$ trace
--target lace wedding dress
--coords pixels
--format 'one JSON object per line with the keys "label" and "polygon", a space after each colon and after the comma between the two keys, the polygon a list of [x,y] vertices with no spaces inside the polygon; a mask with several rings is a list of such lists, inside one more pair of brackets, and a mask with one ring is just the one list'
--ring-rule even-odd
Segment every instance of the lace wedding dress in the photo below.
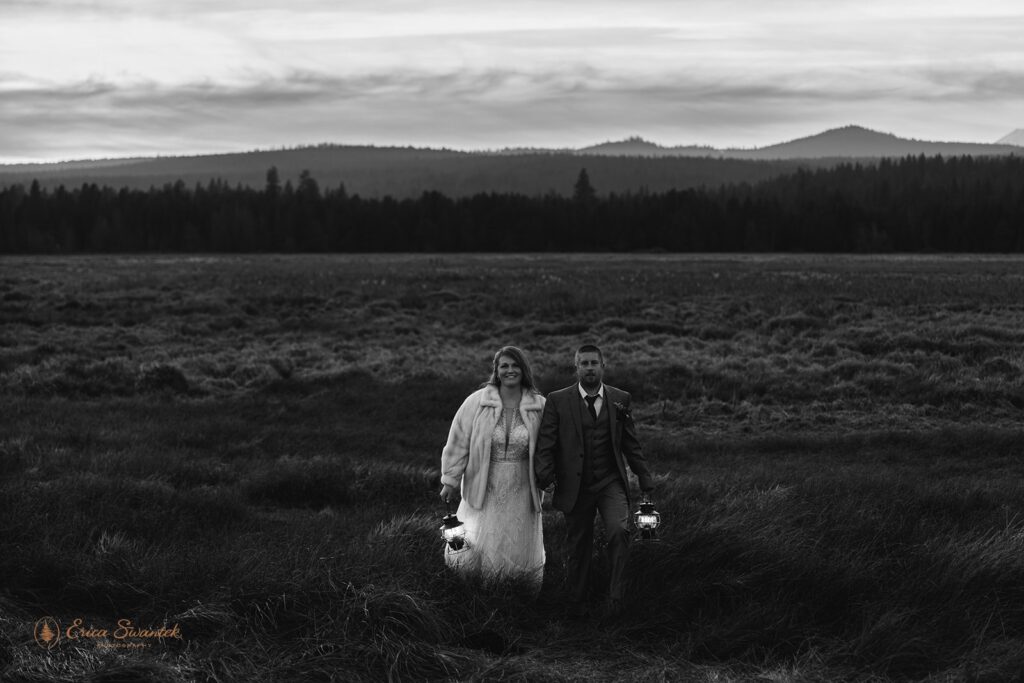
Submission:
{"label": "lace wedding dress", "polygon": [[545,559],[541,515],[533,509],[529,482],[533,476],[529,460],[529,433],[518,410],[504,411],[493,432],[487,486],[482,509],[475,509],[463,499],[456,513],[466,526],[467,551],[453,553],[450,549],[446,549],[448,564],[465,573],[479,572],[487,579],[507,578],[525,580],[535,592],[540,589]]}

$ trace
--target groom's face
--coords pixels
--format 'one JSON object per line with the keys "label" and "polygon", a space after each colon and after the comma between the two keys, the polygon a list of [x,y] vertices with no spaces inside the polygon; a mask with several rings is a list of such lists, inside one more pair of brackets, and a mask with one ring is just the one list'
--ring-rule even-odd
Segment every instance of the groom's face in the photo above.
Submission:
{"label": "groom's face", "polygon": [[586,390],[593,390],[599,388],[603,380],[604,364],[599,353],[595,352],[586,352],[577,354],[575,361],[576,370],[578,379],[582,387]]}

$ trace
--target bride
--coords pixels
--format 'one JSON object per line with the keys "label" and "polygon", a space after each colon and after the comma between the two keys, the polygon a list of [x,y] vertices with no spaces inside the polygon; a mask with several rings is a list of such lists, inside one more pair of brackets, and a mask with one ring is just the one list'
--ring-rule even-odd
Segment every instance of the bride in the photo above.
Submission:
{"label": "bride", "polygon": [[455,415],[441,459],[441,497],[446,503],[457,498],[461,486],[461,501],[456,514],[465,524],[468,550],[456,551],[445,545],[446,563],[462,573],[482,575],[486,579],[506,578],[525,579],[536,592],[542,583],[545,557],[542,532],[541,499],[533,474],[533,459],[545,399],[535,387],[531,368],[524,352],[513,346],[504,346],[494,355],[491,378],[481,388],[467,397]]}

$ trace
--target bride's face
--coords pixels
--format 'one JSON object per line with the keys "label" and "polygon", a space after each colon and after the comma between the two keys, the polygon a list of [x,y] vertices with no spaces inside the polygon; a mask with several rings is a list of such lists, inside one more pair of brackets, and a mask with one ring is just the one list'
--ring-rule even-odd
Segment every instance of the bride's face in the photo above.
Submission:
{"label": "bride's face", "polygon": [[511,357],[502,355],[498,360],[497,375],[500,382],[503,387],[513,389],[521,387],[522,378],[522,371],[518,363]]}

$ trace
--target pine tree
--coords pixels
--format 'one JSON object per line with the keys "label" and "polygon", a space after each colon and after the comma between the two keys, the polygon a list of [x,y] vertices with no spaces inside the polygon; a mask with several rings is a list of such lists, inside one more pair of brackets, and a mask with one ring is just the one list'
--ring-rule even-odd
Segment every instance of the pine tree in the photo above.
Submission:
{"label": "pine tree", "polygon": [[280,184],[280,178],[278,170],[275,166],[271,166],[266,175],[266,192],[268,196],[275,197],[279,194],[281,185]]}
{"label": "pine tree", "polygon": [[591,184],[586,168],[582,168],[574,186],[574,200],[578,202],[585,203],[593,202],[596,198],[596,194],[595,190]]}

